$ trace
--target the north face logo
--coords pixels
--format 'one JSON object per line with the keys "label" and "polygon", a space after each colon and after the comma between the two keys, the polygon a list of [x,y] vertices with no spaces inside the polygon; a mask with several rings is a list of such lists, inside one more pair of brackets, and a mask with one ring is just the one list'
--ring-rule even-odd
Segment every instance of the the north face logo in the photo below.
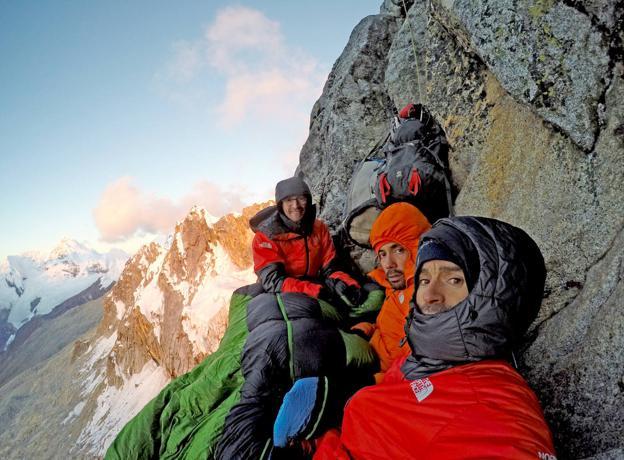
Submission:
{"label": "the north face logo", "polygon": [[272,248],[272,244],[268,242],[262,242],[258,245],[263,248],[270,249]]}
{"label": "the north face logo", "polygon": [[432,393],[434,388],[432,382],[427,378],[422,379],[418,379],[413,381],[410,385],[412,390],[417,398],[418,402],[422,402],[426,398]]}
{"label": "the north face logo", "polygon": [[547,453],[542,452],[538,452],[538,458],[541,460],[557,460],[557,457],[554,455]]}

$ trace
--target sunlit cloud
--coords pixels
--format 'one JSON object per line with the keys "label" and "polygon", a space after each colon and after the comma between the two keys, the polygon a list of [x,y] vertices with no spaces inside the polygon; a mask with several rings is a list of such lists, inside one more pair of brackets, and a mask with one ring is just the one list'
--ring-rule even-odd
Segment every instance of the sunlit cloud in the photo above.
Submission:
{"label": "sunlit cloud", "polygon": [[298,118],[304,123],[309,116],[307,110],[311,104],[310,96],[316,93],[316,88],[314,83],[310,78],[288,75],[280,69],[274,69],[266,72],[251,73],[230,78],[227,83],[223,102],[219,105],[218,110],[223,125],[229,127],[241,122],[248,116],[259,119],[268,117],[274,120],[288,121]]}
{"label": "sunlit cloud", "polygon": [[246,193],[244,189],[236,190],[225,190],[215,184],[205,181],[197,183],[189,193],[176,202],[139,189],[130,177],[122,177],[107,186],[93,212],[96,225],[103,241],[110,242],[126,240],[133,237],[138,233],[156,234],[163,233],[171,233],[177,221],[181,220],[194,205],[202,206],[211,214],[217,217],[221,216],[229,212],[240,211],[248,201],[245,197]]}
{"label": "sunlit cloud", "polygon": [[238,6],[234,7],[227,7],[219,12],[214,22],[208,26],[204,34],[209,62],[214,67],[225,74],[234,75],[249,70],[254,64],[261,65],[281,60],[288,50],[281,32],[279,23],[268,18],[261,12],[247,7]]}
{"label": "sunlit cloud", "polygon": [[[173,45],[173,54],[167,66],[165,82],[169,80],[168,97],[177,102],[194,100],[199,104],[203,100],[197,93],[200,81],[206,79],[206,87],[215,85],[215,76],[223,85],[220,99],[213,105],[220,127],[231,128],[247,123],[297,122],[307,124],[310,108],[320,94],[327,75],[316,60],[300,49],[289,45],[281,31],[279,22],[272,20],[258,10],[241,6],[234,6],[220,10],[213,21],[205,29],[201,37],[194,41],[182,41]],[[183,83],[187,84],[186,91],[192,92],[194,96],[184,95]]]}

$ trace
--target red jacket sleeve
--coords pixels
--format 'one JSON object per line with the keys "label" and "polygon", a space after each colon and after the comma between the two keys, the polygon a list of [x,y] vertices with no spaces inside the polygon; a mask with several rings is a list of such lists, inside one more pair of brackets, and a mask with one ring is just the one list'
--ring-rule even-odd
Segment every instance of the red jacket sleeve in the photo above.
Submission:
{"label": "red jacket sleeve", "polygon": [[318,298],[322,285],[306,281],[300,280],[294,277],[289,277],[284,269],[285,265],[284,260],[275,242],[274,242],[261,232],[256,232],[252,244],[252,250],[254,262],[254,270],[259,277],[266,292],[297,292],[305,294],[311,297]]}
{"label": "red jacket sleeve", "polygon": [[252,251],[254,263],[254,271],[257,273],[269,264],[278,263],[284,264],[284,261],[276,244],[263,233],[261,232],[256,232],[252,242]]}

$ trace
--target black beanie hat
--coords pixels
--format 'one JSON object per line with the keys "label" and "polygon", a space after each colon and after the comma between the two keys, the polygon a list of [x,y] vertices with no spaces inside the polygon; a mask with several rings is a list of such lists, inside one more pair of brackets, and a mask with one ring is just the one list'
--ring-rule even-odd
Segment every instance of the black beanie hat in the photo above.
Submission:
{"label": "black beanie hat", "polygon": [[310,203],[311,201],[311,193],[307,184],[300,177],[296,176],[278,182],[275,189],[275,200],[278,204],[287,197],[295,195],[303,195],[309,198]]}
{"label": "black beanie hat", "polygon": [[459,247],[461,251],[453,250],[442,241],[434,237],[432,229],[422,236],[419,245],[416,266],[415,279],[417,280],[424,263],[431,260],[444,260],[449,261],[459,266],[463,271],[466,281],[469,292],[478,278],[480,269],[479,260],[476,249],[469,240],[462,241],[462,243]]}

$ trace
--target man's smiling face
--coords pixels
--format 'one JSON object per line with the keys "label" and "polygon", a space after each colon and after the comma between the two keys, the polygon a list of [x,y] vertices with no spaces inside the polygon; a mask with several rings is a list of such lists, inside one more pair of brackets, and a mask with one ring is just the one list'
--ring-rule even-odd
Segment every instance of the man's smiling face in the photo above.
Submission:
{"label": "man's smiling face", "polygon": [[433,259],[424,263],[419,273],[417,282],[416,301],[417,306],[423,314],[434,314],[450,310],[462,301],[468,296],[468,290],[464,272],[459,266],[452,262],[445,260],[437,260]]}

